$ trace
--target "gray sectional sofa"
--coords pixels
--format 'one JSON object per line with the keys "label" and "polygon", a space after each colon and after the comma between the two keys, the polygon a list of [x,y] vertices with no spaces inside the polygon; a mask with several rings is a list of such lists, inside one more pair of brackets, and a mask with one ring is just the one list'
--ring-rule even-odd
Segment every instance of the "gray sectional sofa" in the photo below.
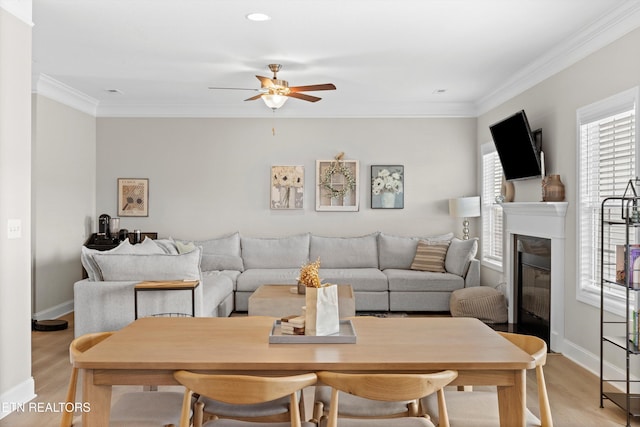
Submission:
{"label": "gray sectional sofa", "polygon": [[[302,264],[320,259],[320,276],[324,283],[350,284],[354,290],[357,311],[448,311],[451,291],[480,284],[480,264],[476,258],[477,240],[458,240],[450,234],[428,237],[406,237],[377,233],[354,237],[325,237],[309,233],[275,238],[243,237],[238,232],[217,238],[199,241],[187,241],[176,239],[145,240],[141,245],[131,245],[125,242],[111,251],[99,252],[83,247],[81,260],[90,278],[74,283],[75,336],[90,332],[119,329],[134,320],[134,285],[143,280],[171,280],[198,279],[202,283],[196,290],[196,316],[228,316],[232,311],[247,312],[249,296],[262,284],[295,285]],[[156,292],[138,292],[138,309],[141,315],[173,312],[190,313],[191,309],[191,294],[182,290]],[[424,271],[411,268],[419,241],[428,244],[448,243],[443,272]]]}

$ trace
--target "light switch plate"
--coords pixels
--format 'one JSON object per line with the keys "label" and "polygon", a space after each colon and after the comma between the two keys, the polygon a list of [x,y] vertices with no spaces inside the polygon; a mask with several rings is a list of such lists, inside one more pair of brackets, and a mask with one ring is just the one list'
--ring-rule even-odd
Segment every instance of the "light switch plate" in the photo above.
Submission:
{"label": "light switch plate", "polygon": [[22,237],[21,220],[19,219],[9,219],[8,222],[8,239],[18,239]]}

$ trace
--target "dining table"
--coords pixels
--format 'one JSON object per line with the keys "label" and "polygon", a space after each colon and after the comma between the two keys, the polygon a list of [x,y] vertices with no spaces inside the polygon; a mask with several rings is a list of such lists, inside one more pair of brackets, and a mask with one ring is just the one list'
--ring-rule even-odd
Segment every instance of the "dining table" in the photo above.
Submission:
{"label": "dining table", "polygon": [[504,427],[525,426],[526,398],[526,370],[534,368],[535,362],[531,356],[501,336],[489,326],[474,318],[434,317],[404,317],[382,318],[371,316],[357,316],[349,319],[355,339],[349,342],[333,342],[325,337],[317,337],[319,342],[299,342],[272,343],[270,338],[279,319],[260,316],[237,316],[228,318],[180,317],[147,317],[138,319],[75,358],[74,365],[83,371],[83,402],[91,409],[82,413],[83,425],[90,427],[108,426],[112,389],[114,385],[162,386],[178,384],[172,375],[177,369],[209,373],[227,373],[259,375],[290,375],[323,370],[358,373],[402,373],[431,372],[450,369],[459,372],[452,385],[497,385],[500,425]]}

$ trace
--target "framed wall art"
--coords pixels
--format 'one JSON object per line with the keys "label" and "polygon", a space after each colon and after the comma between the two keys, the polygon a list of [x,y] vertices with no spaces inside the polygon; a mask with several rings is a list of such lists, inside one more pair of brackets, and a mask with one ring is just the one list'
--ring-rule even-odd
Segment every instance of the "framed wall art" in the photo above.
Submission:
{"label": "framed wall art", "polygon": [[371,209],[400,209],[404,208],[404,166],[400,165],[371,165]]}
{"label": "framed wall art", "polygon": [[270,207],[277,210],[284,209],[303,209],[304,191],[304,166],[271,166],[271,173]]}
{"label": "framed wall art", "polygon": [[316,160],[316,211],[359,211],[359,162],[356,160]]}
{"label": "framed wall art", "polygon": [[123,217],[148,217],[149,190],[149,180],[138,178],[118,178],[117,183],[118,211],[118,216]]}

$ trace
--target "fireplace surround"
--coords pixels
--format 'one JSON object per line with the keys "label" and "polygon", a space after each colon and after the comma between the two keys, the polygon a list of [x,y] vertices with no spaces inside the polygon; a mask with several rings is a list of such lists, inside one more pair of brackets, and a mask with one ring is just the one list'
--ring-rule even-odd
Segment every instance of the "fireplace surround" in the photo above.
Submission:
{"label": "fireplace surround", "polygon": [[568,202],[513,202],[503,204],[504,220],[504,249],[503,270],[506,281],[509,304],[509,323],[515,323],[517,318],[515,298],[517,294],[517,281],[515,263],[518,254],[516,240],[516,236],[526,236],[550,240],[550,311],[549,321],[550,327],[550,350],[562,353],[564,338],[564,298],[565,264],[565,218]]}

